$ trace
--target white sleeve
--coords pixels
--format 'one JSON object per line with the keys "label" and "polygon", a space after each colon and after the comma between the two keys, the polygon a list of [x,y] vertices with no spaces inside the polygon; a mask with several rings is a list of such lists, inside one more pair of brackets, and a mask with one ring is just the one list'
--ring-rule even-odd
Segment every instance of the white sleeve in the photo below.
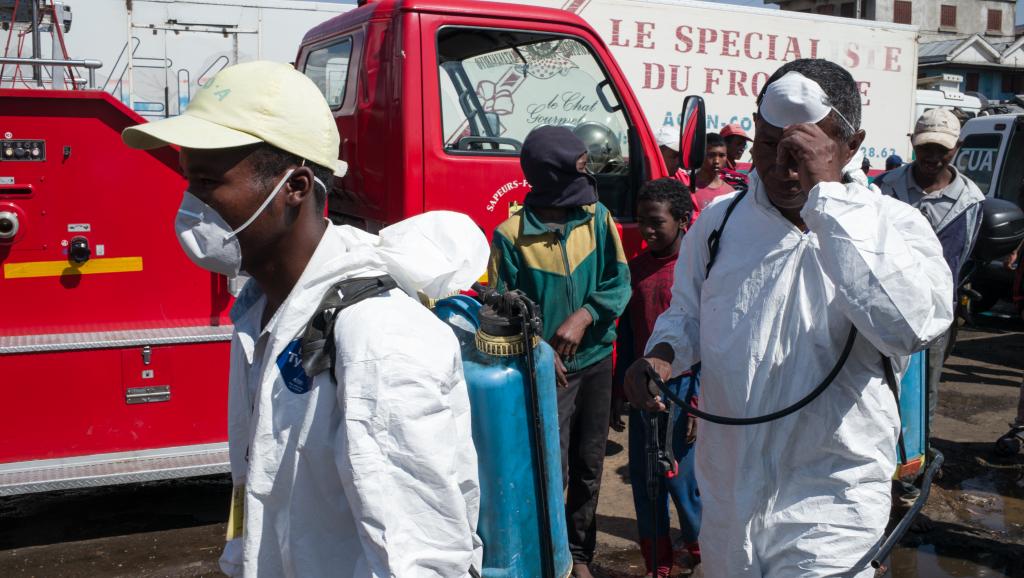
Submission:
{"label": "white sleeve", "polygon": [[243,558],[243,539],[239,537],[226,542],[225,547],[219,560],[219,566],[222,573],[231,578],[240,578],[244,575]]}
{"label": "white sleeve", "polygon": [[708,237],[715,227],[719,225],[724,215],[724,209],[731,201],[714,204],[721,209],[715,212],[714,205],[706,209],[683,238],[674,271],[671,304],[658,318],[648,340],[645,355],[650,353],[655,345],[666,342],[675,351],[672,366],[673,376],[677,376],[688,370],[700,360],[700,312],[701,292],[709,259]]}
{"label": "white sleeve", "polygon": [[359,328],[338,331],[339,361],[336,369],[338,401],[343,416],[335,446],[335,459],[362,545],[361,576],[467,576],[471,563],[479,563],[479,546],[475,531],[479,502],[476,461],[469,430],[468,401],[457,340],[446,327],[421,326],[423,321],[396,311],[388,312],[370,307],[374,317],[351,317],[338,324]]}
{"label": "white sleeve", "polygon": [[953,281],[939,242],[930,225],[920,213],[905,203],[873,192],[859,184],[821,183],[812,189],[801,215],[808,228],[817,235],[824,272],[835,284],[839,304],[862,335],[884,354],[891,357],[905,356],[922,349],[949,328],[953,319]]}

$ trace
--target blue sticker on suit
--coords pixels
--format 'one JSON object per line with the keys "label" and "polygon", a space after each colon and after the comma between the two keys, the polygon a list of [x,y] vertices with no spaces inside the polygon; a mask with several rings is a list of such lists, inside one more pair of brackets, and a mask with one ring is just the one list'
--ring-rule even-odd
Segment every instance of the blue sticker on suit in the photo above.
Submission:
{"label": "blue sticker on suit", "polygon": [[297,394],[303,394],[308,392],[311,388],[312,380],[305,372],[302,366],[301,341],[298,338],[290,343],[281,353],[278,357],[276,363],[282,378],[287,389]]}

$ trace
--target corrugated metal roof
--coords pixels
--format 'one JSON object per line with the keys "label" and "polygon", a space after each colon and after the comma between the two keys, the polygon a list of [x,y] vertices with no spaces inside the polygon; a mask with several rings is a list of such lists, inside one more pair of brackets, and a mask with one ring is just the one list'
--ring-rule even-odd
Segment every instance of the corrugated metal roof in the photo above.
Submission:
{"label": "corrugated metal roof", "polygon": [[918,53],[920,59],[939,57],[939,60],[944,60],[946,55],[952,52],[967,40],[966,38],[957,38],[955,39],[946,40],[924,43],[920,44]]}

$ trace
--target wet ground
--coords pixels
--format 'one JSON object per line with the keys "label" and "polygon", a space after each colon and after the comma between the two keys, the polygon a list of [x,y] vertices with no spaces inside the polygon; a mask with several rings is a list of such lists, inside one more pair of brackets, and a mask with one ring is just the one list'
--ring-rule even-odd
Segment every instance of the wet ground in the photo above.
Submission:
{"label": "wet ground", "polygon": [[[1024,365],[1024,326],[1019,321],[990,317],[979,319],[977,328],[961,331],[953,356],[947,363],[933,436],[946,461],[921,521],[890,559],[889,578],[999,577],[1024,578],[1024,455],[1008,459],[993,455],[993,441],[1005,432],[1014,413]],[[197,479],[0,498],[0,577],[114,578],[219,576],[217,562],[224,536],[231,482],[224,476]],[[635,520],[626,466],[625,435],[612,431],[599,512],[599,554],[594,569],[608,578],[642,577],[642,563],[635,545]]]}
{"label": "wet ground", "polygon": [[[922,517],[890,559],[889,578],[1001,577],[1024,578],[1024,455],[1009,459],[994,455],[993,442],[1008,430],[1008,423],[1015,415],[1024,366],[1024,322],[996,315],[977,318],[977,327],[960,331],[954,352],[946,364],[932,440],[946,458]],[[610,578],[642,577],[643,563],[635,544],[636,528],[626,466],[625,435],[612,432],[599,511],[599,569]]]}

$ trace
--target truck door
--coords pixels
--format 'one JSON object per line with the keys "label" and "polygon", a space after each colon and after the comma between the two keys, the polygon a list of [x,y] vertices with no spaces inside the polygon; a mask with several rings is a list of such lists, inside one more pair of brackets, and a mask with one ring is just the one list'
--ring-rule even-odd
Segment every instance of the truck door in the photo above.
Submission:
{"label": "truck door", "polygon": [[636,189],[647,178],[652,161],[644,156],[637,130],[646,125],[628,113],[613,77],[590,42],[573,27],[544,24],[544,30],[523,30],[525,23],[421,14],[423,89],[424,209],[431,210],[447,209],[467,213],[488,232],[507,218],[530,189],[522,174],[518,157],[523,141],[533,128],[544,125],[563,125],[572,128],[589,147],[590,168],[597,178],[600,199],[621,222],[632,222]]}
{"label": "truck door", "polygon": [[373,157],[378,151],[368,145],[364,148],[352,146],[352,136],[357,134],[358,128],[356,114],[358,69],[361,61],[364,31],[360,26],[302,48],[297,68],[315,83],[333,111],[341,138],[340,157],[351,165],[357,166],[360,170],[350,171],[346,176],[347,180],[360,179],[353,187],[338,186],[340,181],[336,180],[328,204],[332,219],[337,222],[366,228],[365,213],[360,215],[364,220],[354,221],[340,208],[346,203],[355,204],[364,209],[379,209],[381,204],[363,195],[353,197],[352,189],[364,191],[368,181],[372,186],[381,182],[381,175],[374,168],[380,160]]}

